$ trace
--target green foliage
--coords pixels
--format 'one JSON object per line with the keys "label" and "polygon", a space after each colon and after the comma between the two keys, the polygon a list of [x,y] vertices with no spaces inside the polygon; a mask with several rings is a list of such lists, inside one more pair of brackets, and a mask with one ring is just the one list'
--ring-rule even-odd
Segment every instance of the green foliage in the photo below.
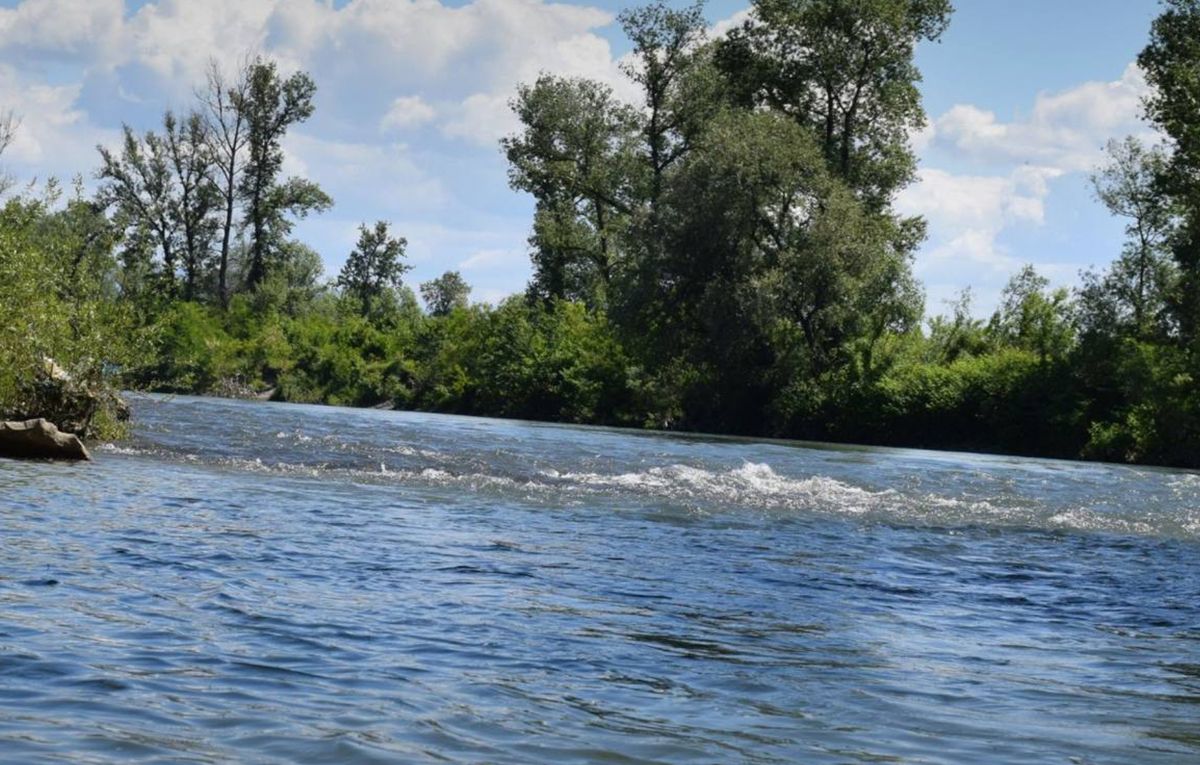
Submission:
{"label": "green foliage", "polygon": [[156,364],[141,373],[149,376],[146,381],[154,388],[174,392],[207,392],[213,390],[217,383],[236,374],[237,342],[224,331],[217,316],[204,306],[195,303],[177,302],[169,307],[159,318],[155,326]]}
{"label": "green foliage", "polygon": [[1111,361],[1114,374],[1112,381],[1118,388],[1117,403],[1100,411],[1091,423],[1082,453],[1087,458],[1195,467],[1197,463],[1195,445],[1200,437],[1200,405],[1197,401],[1195,377],[1185,353],[1172,346],[1126,339],[1115,349]]}
{"label": "green foliage", "polygon": [[1089,273],[1074,293],[1055,288],[1030,266],[1013,275],[990,322],[974,317],[966,289],[946,314],[923,321],[924,301],[910,259],[924,235],[924,221],[899,215],[892,203],[916,170],[908,135],[924,124],[914,46],[938,39],[950,19],[948,0],[756,0],[752,21],[710,43],[699,6],[677,9],[660,2],[619,15],[633,48],[622,66],[641,98],[634,109],[597,81],[544,75],[520,90],[512,105],[522,128],[503,142],[511,186],[534,197],[529,291],[494,305],[468,304],[469,286],[455,270],[420,285],[428,313],[403,283],[405,242],[382,222],[366,227],[335,283],[321,283],[321,255],[289,237],[294,219],[331,203],[316,184],[282,177],[282,138],[312,114],[315,83],[302,72],[284,78],[272,62],[254,58],[229,82],[214,68],[200,100],[206,117],[165,115],[162,134],[126,131],[119,151],[101,150],[100,195],[10,200],[0,211],[0,415],[49,412],[83,430],[119,431],[118,408],[103,403],[116,382],[158,390],[270,397],[283,401],[406,408],[469,414],[1200,466],[1200,181],[1200,118],[1197,114],[1200,0],[1168,0],[1140,60],[1152,88],[1145,111],[1171,140],[1156,148],[1128,139],[1108,145],[1108,162],[1092,177],[1096,197],[1126,224],[1126,242],[1112,265]]}
{"label": "green foliage", "polygon": [[917,84],[921,79],[912,57],[918,42],[937,40],[947,27],[952,10],[949,0],[754,0],[754,17],[720,44],[717,60],[729,79],[735,99],[745,107],[763,106],[791,117],[818,136],[828,167],[865,200],[879,208],[887,205],[893,193],[910,180],[915,170],[915,159],[907,143],[906,132],[923,127],[925,120]]}
{"label": "green foliage", "polygon": [[1179,268],[1179,289],[1173,294],[1172,307],[1182,340],[1191,347],[1191,354],[1200,353],[1200,118],[1196,109],[1200,100],[1200,43],[1200,3],[1196,0],[1165,0],[1163,12],[1152,24],[1149,42],[1137,59],[1151,89],[1144,102],[1145,116],[1169,138],[1168,150],[1157,166],[1152,168],[1157,188],[1181,218],[1170,245],[1173,257]]}
{"label": "green foliage", "polygon": [[1069,368],[1061,364],[1047,365],[1036,352],[1010,346],[984,355],[964,357],[944,366],[924,364],[898,367],[884,378],[867,399],[873,410],[875,434],[867,439],[881,442],[943,448],[961,448],[1061,456],[1077,442],[1077,429],[1071,405]]}
{"label": "green foliage", "polygon": [[471,288],[457,271],[447,271],[441,276],[420,285],[421,295],[430,313],[434,316],[446,316],[456,309],[467,307]]}
{"label": "green foliage", "polygon": [[359,238],[355,249],[349,255],[338,278],[338,285],[349,296],[358,301],[363,316],[370,316],[373,306],[391,290],[401,286],[403,274],[412,268],[402,261],[407,243],[404,238],[394,238],[389,235],[388,224],[384,221],[378,221],[372,229],[363,224],[359,228]]}
{"label": "green foliage", "polygon": [[628,362],[603,314],[590,313],[582,304],[557,300],[548,308],[528,304],[520,298],[510,298],[495,308],[480,306],[456,309],[444,316],[429,319],[429,331],[423,339],[421,364],[413,403],[423,408],[462,413],[564,421],[618,423],[631,416],[625,378]]}
{"label": "green foliage", "polygon": [[50,185],[44,199],[19,197],[8,200],[0,210],[0,417],[45,416],[66,429],[86,435],[94,434],[102,421],[93,421],[97,413],[114,402],[107,387],[113,371],[136,360],[139,350],[129,307],[114,301],[111,281],[113,232],[98,208],[84,199],[78,191],[61,206],[56,186]]}
{"label": "green foliage", "polygon": [[525,127],[521,134],[504,139],[502,145],[510,165],[509,176],[511,187],[533,194],[537,205],[531,244],[535,271],[530,293],[546,300],[568,298],[596,302],[602,299],[618,257],[620,237],[628,225],[635,168],[633,155],[638,116],[634,110],[616,101],[609,87],[589,80],[542,76],[531,86],[521,86],[512,107]]}
{"label": "green foliage", "polygon": [[1012,278],[1001,294],[1001,304],[988,325],[987,332],[995,345],[1020,348],[1034,352],[1043,361],[1064,359],[1074,340],[1074,329],[1069,307],[1069,296],[1065,289],[1049,291],[1049,281],[1037,273],[1033,266],[1027,265]]}
{"label": "green foliage", "polygon": [[297,72],[285,78],[280,75],[275,62],[259,58],[248,67],[245,87],[234,107],[243,115],[246,126],[247,159],[238,189],[245,208],[244,222],[251,236],[247,282],[251,288],[258,286],[266,277],[280,245],[287,240],[292,228],[292,219],[329,208],[333,201],[315,183],[299,178],[278,179],[284,163],[282,140],[291,126],[306,121],[312,114],[316,84],[306,72]]}

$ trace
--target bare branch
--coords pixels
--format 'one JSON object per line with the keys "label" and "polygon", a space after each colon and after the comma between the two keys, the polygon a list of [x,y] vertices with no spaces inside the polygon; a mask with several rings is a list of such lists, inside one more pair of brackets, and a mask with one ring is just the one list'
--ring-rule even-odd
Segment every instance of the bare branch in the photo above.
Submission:
{"label": "bare branch", "polygon": [[[10,146],[20,125],[20,120],[11,109],[0,112],[0,156]],[[15,179],[6,172],[0,171],[0,195],[7,193],[15,183]]]}

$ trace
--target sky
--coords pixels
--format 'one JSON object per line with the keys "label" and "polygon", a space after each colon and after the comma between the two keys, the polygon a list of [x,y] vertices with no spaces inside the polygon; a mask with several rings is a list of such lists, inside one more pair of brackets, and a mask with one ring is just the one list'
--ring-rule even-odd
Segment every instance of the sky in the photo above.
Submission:
{"label": "sky", "polygon": [[[523,289],[529,275],[527,239],[533,200],[509,189],[498,139],[516,128],[507,104],[517,86],[544,71],[602,79],[624,98],[637,97],[618,67],[628,49],[614,17],[627,4],[609,0],[560,3],[526,0],[0,0],[0,110],[12,109],[21,119],[16,138],[0,162],[7,172],[23,180],[81,176],[93,186],[98,144],[115,145],[124,122],[141,131],[157,127],[166,108],[187,111],[210,58],[230,67],[251,50],[270,55],[287,70],[306,69],[318,83],[315,117],[292,130],[287,140],[285,171],[319,182],[336,200],[333,210],[300,223],[295,234],[322,254],[328,276],[335,276],[357,237],[357,225],[385,219],[408,240],[411,285],[457,269],[474,288],[473,299],[493,302]],[[930,235],[915,257],[914,270],[927,289],[927,313],[936,314],[964,287],[971,287],[977,315],[989,314],[1009,276],[1030,262],[1057,285],[1074,285],[1081,270],[1109,263],[1121,249],[1122,223],[1109,217],[1090,192],[1087,174],[1103,160],[1103,143],[1129,134],[1152,135],[1138,117],[1146,85],[1134,62],[1160,6],[1151,0],[957,0],[954,18],[940,42],[920,46],[917,56],[929,125],[912,139],[921,161],[918,179],[896,199],[899,210],[927,217]],[[745,16],[746,2],[719,0],[705,7],[716,34]]]}

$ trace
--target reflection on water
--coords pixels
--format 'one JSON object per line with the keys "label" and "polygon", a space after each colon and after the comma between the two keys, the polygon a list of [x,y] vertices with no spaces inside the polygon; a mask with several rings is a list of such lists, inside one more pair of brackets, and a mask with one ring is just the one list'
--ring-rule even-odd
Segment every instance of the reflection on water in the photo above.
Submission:
{"label": "reflection on water", "polygon": [[137,437],[83,465],[0,462],[0,762],[638,762],[1194,763],[1200,755],[1200,478],[1190,473],[915,451],[854,449],[656,435],[452,417],[139,396]]}

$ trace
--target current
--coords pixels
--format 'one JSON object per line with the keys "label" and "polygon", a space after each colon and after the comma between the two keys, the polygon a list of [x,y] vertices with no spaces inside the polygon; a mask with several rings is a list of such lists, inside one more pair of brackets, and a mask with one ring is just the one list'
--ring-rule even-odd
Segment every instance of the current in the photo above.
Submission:
{"label": "current", "polygon": [[426,414],[136,395],[134,437],[95,449],[93,463],[0,462],[0,763],[1032,763],[1200,763],[1200,473],[952,453],[672,435]]}

